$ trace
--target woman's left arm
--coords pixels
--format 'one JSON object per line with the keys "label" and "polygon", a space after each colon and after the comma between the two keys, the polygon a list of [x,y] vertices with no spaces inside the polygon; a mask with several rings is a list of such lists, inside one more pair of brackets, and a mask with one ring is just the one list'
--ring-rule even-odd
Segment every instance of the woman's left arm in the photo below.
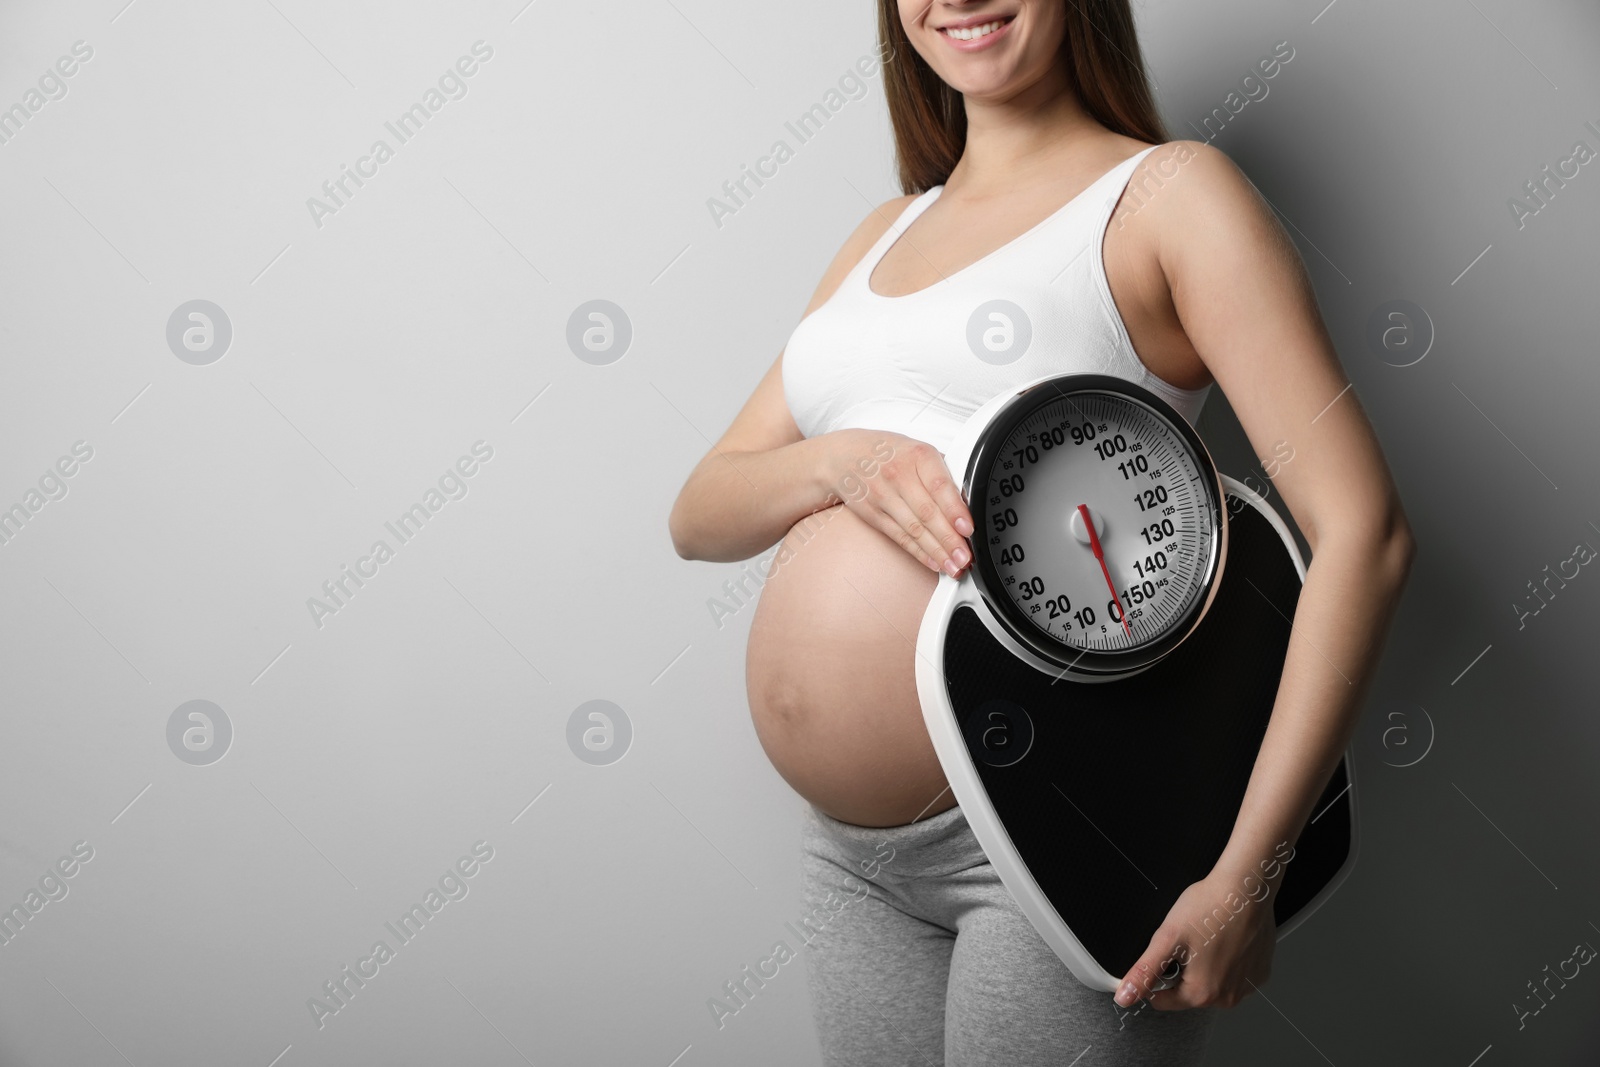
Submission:
{"label": "woman's left arm", "polygon": [[[1313,552],[1297,605],[1273,605],[1294,622],[1275,704],[1231,837],[1210,874],[1184,891],[1115,996],[1126,1007],[1148,994],[1149,1005],[1162,1010],[1235,1005],[1268,977],[1276,935],[1271,902],[1291,851],[1351,738],[1414,556],[1414,540],[1374,433],[1340,365],[1298,252],[1259,193],[1228,157],[1210,146],[1185,140],[1152,152],[1170,161],[1158,174],[1175,172],[1139,210],[1153,230],[1175,310],[1188,337],[1231,405]],[[1149,987],[1174,958],[1185,965],[1176,988],[1148,993]],[[1218,928],[1217,911],[1230,918]]]}

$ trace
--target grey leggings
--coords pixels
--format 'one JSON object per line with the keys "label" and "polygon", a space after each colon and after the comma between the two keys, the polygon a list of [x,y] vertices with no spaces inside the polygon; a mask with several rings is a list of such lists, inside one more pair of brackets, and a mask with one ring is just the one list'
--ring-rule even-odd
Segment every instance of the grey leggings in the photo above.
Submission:
{"label": "grey leggings", "polygon": [[1083,986],[1034,930],[990,865],[958,805],[922,821],[878,829],[840,822],[808,804],[804,806],[802,885],[807,909],[805,958],[816,1025],[826,1067],[950,1067],[1058,1065],[1062,1067],[1194,1065],[1200,1063],[1217,1009],[1159,1012],[1145,1004],[1121,1010],[1108,994]]}

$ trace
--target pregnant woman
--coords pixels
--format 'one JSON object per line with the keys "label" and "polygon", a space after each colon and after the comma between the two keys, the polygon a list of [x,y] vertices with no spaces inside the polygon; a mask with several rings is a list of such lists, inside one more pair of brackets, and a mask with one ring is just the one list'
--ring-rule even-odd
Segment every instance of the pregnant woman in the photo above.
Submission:
{"label": "pregnant woman", "polygon": [[[1298,254],[1255,189],[1223,153],[1197,142],[1168,142],[1151,102],[1128,0],[879,0],[879,32],[903,196],[870,212],[828,266],[801,322],[730,427],[689,476],[669,519],[680,556],[710,561],[743,561],[781,541],[750,632],[746,683],[756,732],[775,768],[806,800],[802,885],[818,919],[806,956],[817,1027],[827,1064],[899,1065],[1188,1064],[1199,1062],[1216,1008],[1234,1005],[1268,978],[1276,933],[1266,901],[1244,909],[1197,953],[1188,940],[1284,842],[1294,843],[1347,744],[1414,554],[1411,534],[1376,440],[1339,365]],[[1279,457],[1268,469],[1312,550],[1275,707],[1230,841],[1211,874],[1185,890],[1114,998],[1080,985],[1027,921],[985,858],[947,784],[924,725],[915,682],[915,636],[941,571],[959,577],[970,564],[971,517],[943,455],[964,420],[992,396],[1047,373],[1112,373],[1160,394],[1193,423],[1213,381],[1221,386],[1259,455]],[[979,309],[1000,298],[1025,310],[1032,339],[1018,359],[995,357],[1019,324]],[[1166,961],[1189,953],[1175,987],[1151,991]]]}

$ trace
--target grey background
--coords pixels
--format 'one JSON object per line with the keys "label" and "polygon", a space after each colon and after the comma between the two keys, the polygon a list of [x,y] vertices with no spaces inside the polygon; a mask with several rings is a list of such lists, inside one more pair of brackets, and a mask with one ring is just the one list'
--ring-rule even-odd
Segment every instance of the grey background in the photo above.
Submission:
{"label": "grey background", "polygon": [[[874,47],[872,4],[831,0],[795,8],[717,0],[635,0],[603,4],[103,1],[0,7],[0,106],[10,107],[79,39],[94,54],[1,150],[0,508],[17,503],[78,440],[94,453],[1,551],[0,905],[10,908],[79,840],[94,853],[0,953],[0,1064],[818,1063],[800,957],[720,1031],[705,1002],[798,921],[798,799],[763,758],[744,701],[743,651],[752,607],[717,628],[706,603],[745,568],[678,560],[664,520],[684,477],[772,363],[834,251],[870,206],[898,194],[878,79],[720,228],[705,204]],[[1581,940],[1599,944],[1593,661],[1600,582],[1588,567],[1520,631],[1512,603],[1581,541],[1598,546],[1595,298],[1600,165],[1590,165],[1520,230],[1506,200],[1581,139],[1600,150],[1600,10],[1575,0],[1145,1],[1140,28],[1172,135],[1183,137],[1282,39],[1297,55],[1216,137],[1291,225],[1349,375],[1382,440],[1420,543],[1418,561],[1355,746],[1364,843],[1352,881],[1279,951],[1271,984],[1224,1019],[1209,1063],[1581,1063],[1600,1050],[1600,977],[1584,972],[1519,1031],[1514,1005]],[[425,929],[319,1029],[307,1004],[479,840],[495,851]],[[494,55],[342,208],[315,226],[306,204],[479,39]],[[494,456],[320,628],[306,606],[480,440]],[[1398,298],[1426,308],[1438,335],[1422,362],[1394,368],[1364,341],[1372,310]],[[221,360],[191,366],[167,347],[168,316],[195,298],[224,308],[234,336]],[[566,347],[568,316],[595,298],[624,308],[634,335],[622,359],[594,366]],[[168,718],[191,699],[215,702],[234,732],[224,758],[197,767],[168,748]],[[620,706],[632,731],[625,758],[597,766],[568,748],[569,717],[591,699]],[[1215,392],[1202,424],[1228,472],[1265,478]]]}

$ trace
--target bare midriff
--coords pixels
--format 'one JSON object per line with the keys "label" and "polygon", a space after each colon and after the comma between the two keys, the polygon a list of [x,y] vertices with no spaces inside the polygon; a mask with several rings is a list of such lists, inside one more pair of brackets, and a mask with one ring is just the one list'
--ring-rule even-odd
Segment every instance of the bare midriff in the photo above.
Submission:
{"label": "bare midriff", "polygon": [[767,755],[782,777],[807,800],[833,818],[863,826],[894,826],[925,819],[956,805],[924,724],[915,681],[915,644],[922,618],[940,577],[841,504],[814,513],[792,526],[774,557],[752,623],[747,652],[748,698],[756,731]]}

